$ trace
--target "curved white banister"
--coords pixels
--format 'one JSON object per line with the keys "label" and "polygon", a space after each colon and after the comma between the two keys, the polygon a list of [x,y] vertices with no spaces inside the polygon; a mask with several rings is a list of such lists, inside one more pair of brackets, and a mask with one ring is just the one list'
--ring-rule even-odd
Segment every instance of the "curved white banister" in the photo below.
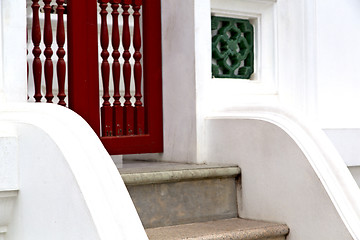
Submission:
{"label": "curved white banister", "polygon": [[325,134],[319,127],[305,119],[302,119],[283,107],[261,105],[241,106],[233,108],[229,111],[219,112],[214,113],[206,119],[226,119],[257,120],[268,122],[277,126],[288,134],[296,143],[302,151],[311,165],[321,182],[341,218],[351,235],[355,239],[360,239],[360,190],[345,164],[335,148]]}
{"label": "curved white banister", "polygon": [[[20,239],[13,236],[19,235],[18,231],[30,231],[26,238],[32,239],[34,233],[26,225],[26,219],[39,217],[41,221],[53,227],[41,226],[37,223],[36,227],[41,227],[40,231],[48,232],[61,226],[60,222],[65,220],[57,218],[64,215],[68,220],[72,213],[70,209],[78,207],[85,210],[90,214],[81,216],[84,221],[76,222],[81,229],[89,229],[90,235],[79,233],[74,225],[74,234],[67,239],[80,239],[79,236],[89,236],[85,239],[148,239],[130,197],[115,165],[98,138],[87,123],[75,113],[65,108],[52,104],[38,104],[24,103],[22,104],[10,104],[0,105],[0,124],[6,123],[14,125],[18,130],[20,152],[24,152],[23,148],[32,148],[25,144],[33,141],[30,145],[36,146],[38,142],[50,149],[56,149],[55,153],[42,147],[26,150],[23,157],[19,160],[20,170],[20,198],[33,195],[35,199],[48,199],[47,203],[52,206],[51,199],[58,195],[51,193],[57,189],[71,194],[63,197],[66,202],[75,199],[73,205],[57,210],[52,207],[57,215],[47,216],[54,213],[47,213],[39,209],[34,211],[41,211],[41,217],[37,216],[24,217],[24,209],[28,215],[30,209],[22,207],[16,209],[19,223],[12,225],[17,227],[15,233],[9,224],[9,239]],[[46,162],[52,162],[53,157],[62,161],[53,163],[57,166],[49,166]],[[24,179],[40,184],[38,185],[24,183]],[[34,203],[33,207],[37,206],[33,199],[25,200],[29,204]],[[41,178],[44,170],[47,178],[43,180],[35,178]],[[63,206],[60,199],[55,199],[59,206]],[[63,182],[58,183],[56,179],[64,177]],[[46,190],[40,189],[44,181]],[[36,237],[42,240],[45,235]],[[55,240],[60,238],[53,234]],[[53,220],[58,221],[54,226]],[[57,157],[56,152],[62,156]],[[35,173],[31,174],[31,168]],[[65,172],[64,176],[59,173]],[[91,222],[94,224],[84,225]],[[21,200],[20,205],[25,201]],[[67,190],[67,186],[71,191]]]}

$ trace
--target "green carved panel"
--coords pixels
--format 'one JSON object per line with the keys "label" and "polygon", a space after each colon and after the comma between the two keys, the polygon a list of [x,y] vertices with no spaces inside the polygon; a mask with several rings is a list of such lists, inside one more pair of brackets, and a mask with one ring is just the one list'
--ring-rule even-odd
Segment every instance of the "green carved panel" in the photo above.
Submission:
{"label": "green carved panel", "polygon": [[218,17],[212,16],[212,73],[213,77],[220,78],[234,78],[249,79],[254,70],[254,32],[253,27],[248,20],[223,17]]}

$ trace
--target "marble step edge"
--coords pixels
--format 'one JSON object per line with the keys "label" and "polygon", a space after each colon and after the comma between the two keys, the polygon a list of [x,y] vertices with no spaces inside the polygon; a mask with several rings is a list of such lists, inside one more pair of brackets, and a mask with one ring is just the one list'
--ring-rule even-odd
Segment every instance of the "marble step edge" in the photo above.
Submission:
{"label": "marble step edge", "polygon": [[285,224],[281,224],[258,221],[236,218],[220,220],[215,221],[196,223],[171,226],[145,229],[150,240],[179,240],[183,239],[194,240],[214,240],[218,239],[227,240],[234,240],[275,239],[285,239],[285,237],[289,232],[289,227]]}
{"label": "marble step edge", "polygon": [[240,173],[240,168],[232,166],[233,167],[214,167],[194,169],[167,170],[147,172],[131,173],[120,173],[123,180],[126,185],[140,185],[162,183],[175,182],[195,180],[203,179],[218,178],[229,178],[238,176]]}

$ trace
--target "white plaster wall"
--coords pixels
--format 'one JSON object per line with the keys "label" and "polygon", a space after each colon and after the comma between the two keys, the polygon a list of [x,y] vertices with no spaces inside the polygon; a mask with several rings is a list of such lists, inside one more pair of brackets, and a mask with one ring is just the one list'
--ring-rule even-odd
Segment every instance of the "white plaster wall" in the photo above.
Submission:
{"label": "white plaster wall", "polygon": [[185,0],[181,1],[175,0],[162,0],[161,4],[162,12],[162,32],[163,90],[163,110],[164,144],[164,154],[152,154],[130,155],[124,156],[124,159],[148,159],[181,162],[195,162],[197,155],[197,127],[196,123],[197,115],[196,109],[197,101],[196,76],[195,37],[194,16],[195,0]]}
{"label": "white plaster wall", "polygon": [[[251,4],[260,4],[271,6],[275,9],[273,13],[274,21],[273,25],[275,58],[272,59],[276,75],[274,93],[266,92],[264,88],[258,88],[257,92],[248,86],[240,86],[239,83],[223,80],[223,87],[215,87],[215,91],[210,87],[215,80],[208,80],[208,85],[200,91],[212,92],[204,102],[216,99],[220,110],[230,109],[235,105],[247,103],[269,104],[285,106],[295,112],[305,115],[314,121],[319,122],[319,126],[326,129],[337,129],[337,135],[332,135],[333,142],[343,156],[345,161],[351,165],[360,165],[358,148],[343,147],[344,145],[355,146],[354,138],[349,136],[349,131],[353,131],[351,136],[356,136],[360,122],[360,111],[358,107],[360,84],[358,80],[360,73],[358,69],[356,59],[360,52],[359,44],[360,32],[353,30],[359,28],[360,18],[358,12],[360,4],[357,0],[346,0],[341,2],[333,0],[311,0],[289,1],[284,0],[270,1],[252,1],[242,0],[238,1],[228,0],[224,1],[212,0],[213,8],[227,8],[231,14],[243,14],[243,12],[261,11],[252,9]],[[261,59],[256,59],[259,69],[265,68],[268,64]],[[266,49],[266,44],[271,44],[272,37],[265,45],[258,44],[260,52]],[[269,29],[269,19],[262,17],[262,24],[267,24]],[[267,81],[268,76],[260,76],[259,81]],[[209,96],[213,96],[217,93],[216,97],[210,100]],[[241,5],[243,7],[238,10],[237,5]],[[239,93],[231,95],[232,91]]]}
{"label": "white plaster wall", "polygon": [[216,95],[212,95],[202,90],[209,84],[208,80],[211,79],[211,45],[209,39],[211,39],[211,21],[209,21],[211,9],[211,2],[208,0],[194,0],[194,28],[195,40],[194,44],[195,62],[195,76],[196,106],[196,139],[197,145],[195,157],[193,161],[199,163],[204,163],[205,159],[202,157],[204,156],[205,132],[204,119],[208,113],[213,107],[213,103],[215,103]]}
{"label": "white plaster wall", "polygon": [[[289,1],[285,0],[269,1],[228,0],[224,1],[212,0],[212,7],[215,12],[220,9],[228,9],[228,13],[233,15],[254,13],[263,11],[261,24],[268,26],[259,34],[267,34],[266,29],[272,28],[273,38],[267,37],[268,41],[258,44],[258,51],[264,51],[268,45],[273,44],[272,48],[275,52],[273,58],[256,59],[259,70],[268,68],[271,60],[275,71],[275,84],[272,92],[263,88],[259,87],[257,91],[245,84],[241,85],[234,81],[224,80],[222,85],[216,85],[215,90],[205,86],[204,90],[219,94],[210,100],[216,99],[222,109],[228,108],[241,102],[259,103],[270,102],[274,104],[280,103],[300,113],[320,121],[322,128],[358,128],[360,112],[357,107],[359,100],[358,90],[360,86],[358,79],[358,71],[356,57],[360,54],[360,49],[358,45],[360,34],[353,29],[359,29],[360,19],[358,12],[360,4],[357,0],[346,0],[341,2],[333,0],[311,0]],[[268,10],[253,9],[251,5],[265,5],[269,9],[273,8],[273,23],[269,24],[272,19],[264,17]],[[262,75],[255,81],[266,82],[271,75]],[[207,80],[209,85],[213,84],[211,80]],[[234,90],[238,94],[231,94]]]}
{"label": "white plaster wall", "polygon": [[277,6],[277,38],[279,75],[278,73],[279,90],[278,94],[280,103],[291,109],[295,112],[313,117],[316,117],[316,91],[317,87],[316,72],[316,29],[313,24],[316,22],[315,13],[315,1],[311,0],[290,1],[284,0],[279,0],[275,3]]}
{"label": "white plaster wall", "polygon": [[360,86],[359,80],[360,76],[360,71],[358,67],[357,60],[360,53],[360,46],[357,44],[360,40],[360,32],[355,30],[360,27],[360,17],[358,13],[360,9],[360,5],[359,1],[353,0],[347,0],[339,2],[332,0],[316,0],[317,46],[318,57],[317,64],[317,82],[318,86],[317,93],[318,115],[322,126],[349,166],[360,166],[360,161],[359,157],[360,153],[357,145],[360,126],[360,112],[358,105],[360,98],[359,94]]}
{"label": "white plaster wall", "polygon": [[286,113],[271,108],[245,107],[235,112],[220,113],[206,119],[207,163],[221,162],[240,165],[242,170],[239,215],[245,218],[273,221],[287,224],[290,228],[290,233],[287,239],[335,239],[360,239],[359,225],[360,221],[360,191],[341,158],[336,153],[319,129],[303,127],[289,120]]}
{"label": "white plaster wall", "polygon": [[[332,134],[331,138],[346,162],[351,166],[360,164],[359,155],[354,137],[358,133],[360,111],[357,105],[359,96],[358,91],[359,87],[357,61],[353,60],[359,55],[360,48],[357,43],[360,34],[352,29],[358,29],[360,18],[358,14],[359,2],[354,0],[349,0],[339,3],[338,1],[312,0],[288,1],[284,0],[271,1],[225,0],[227,1],[211,0],[213,14],[220,10],[219,14],[242,15],[250,18],[260,14],[260,33],[256,32],[259,36],[267,34],[267,37],[262,42],[257,36],[257,69],[274,68],[272,89],[267,82],[271,78],[271,74],[259,74],[254,82],[247,83],[242,80],[228,80],[204,79],[196,79],[202,82],[202,88],[197,89],[198,99],[198,108],[208,112],[202,115],[211,114],[212,110],[228,111],[242,104],[268,104],[284,106],[319,123],[321,128],[336,130],[337,134]],[[272,56],[267,48],[271,48],[274,52]],[[197,38],[205,39],[203,35],[198,34]],[[266,58],[259,56],[259,52],[265,54]],[[206,19],[202,25],[206,27]],[[203,48],[211,44],[207,42]],[[273,35],[268,33],[269,28]],[[339,60],[334,60],[334,55]],[[254,8],[257,4],[259,8]]]}
{"label": "white plaster wall", "polygon": [[360,110],[358,104],[360,101],[359,89],[360,91],[360,70],[358,66],[358,57],[360,54],[360,47],[358,43],[360,40],[360,32],[356,30],[360,28],[360,2],[356,0],[345,0],[340,2],[335,0],[316,0],[317,25],[318,77],[318,101],[319,117],[324,128],[360,128]]}
{"label": "white plaster wall", "polygon": [[329,138],[337,149],[347,165],[350,166],[355,166],[359,165],[360,161],[359,148],[360,150],[360,129],[346,128],[334,128],[330,129],[324,129],[324,131]]}
{"label": "white plaster wall", "polygon": [[[313,23],[315,6],[311,0],[292,1],[278,0],[251,1],[247,0],[228,0],[224,1],[214,0],[189,0],[185,1],[163,0],[162,5],[163,74],[164,148],[164,154],[126,156],[125,159],[136,158],[183,162],[196,162],[201,163],[205,161],[204,130],[204,118],[214,111],[231,110],[242,104],[262,104],[285,105],[296,111],[306,114],[314,113],[316,108],[314,102],[316,98],[316,83],[314,65],[316,61]],[[229,79],[211,79],[211,14],[239,16],[250,19],[256,23],[256,79],[251,80]]]}
{"label": "white plaster wall", "polygon": [[196,139],[196,97],[195,66],[195,49],[194,44],[195,40],[194,27],[194,0],[188,0],[180,1],[176,0],[162,0],[162,19],[163,83],[163,98],[164,128],[164,154],[163,159],[184,162],[190,162],[195,161],[197,144]]}
{"label": "white plaster wall", "polygon": [[26,6],[24,1],[16,0],[1,0],[0,4],[1,20],[1,47],[0,64],[2,68],[0,78],[0,103],[7,102],[26,102],[26,74],[27,70],[26,63],[26,48],[25,44],[26,34]]}

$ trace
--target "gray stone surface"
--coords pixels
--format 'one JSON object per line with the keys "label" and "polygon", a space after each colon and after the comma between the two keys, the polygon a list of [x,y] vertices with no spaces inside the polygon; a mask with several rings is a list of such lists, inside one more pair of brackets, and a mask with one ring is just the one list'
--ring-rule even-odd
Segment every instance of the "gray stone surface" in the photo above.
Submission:
{"label": "gray stone surface", "polygon": [[188,164],[184,163],[166,162],[153,161],[135,160],[124,160],[122,166],[119,170],[122,173],[133,173],[146,172],[175,170],[196,169],[200,169],[229,167],[237,167],[236,165],[226,164]]}
{"label": "gray stone surface", "polygon": [[185,181],[198,179],[219,178],[227,178],[234,177],[240,174],[240,168],[236,166],[226,165],[203,165],[174,163],[158,162],[136,161],[124,161],[123,166],[119,171],[126,185],[133,185],[146,184],[170,182]]}
{"label": "gray stone surface", "polygon": [[165,226],[188,223],[213,220],[237,217],[236,183],[234,178],[223,178],[219,179],[206,179],[194,181],[188,181],[158,184],[138,185],[131,185],[127,187],[140,217],[143,223],[144,227],[152,227]]}
{"label": "gray stone surface", "polygon": [[150,239],[168,240],[187,239],[199,240],[232,239],[283,240],[288,232],[286,225],[276,224],[238,219],[237,198],[237,187],[240,170],[237,166],[229,165],[201,165],[174,163],[141,161],[124,161],[123,166],[119,171],[127,187]]}
{"label": "gray stone surface", "polygon": [[145,229],[150,240],[181,240],[185,239],[192,240],[247,240],[253,239],[260,240],[284,240],[289,231],[288,227],[283,224],[270,223],[258,221],[247,220],[236,218],[223,220],[188,224],[164,227]]}

